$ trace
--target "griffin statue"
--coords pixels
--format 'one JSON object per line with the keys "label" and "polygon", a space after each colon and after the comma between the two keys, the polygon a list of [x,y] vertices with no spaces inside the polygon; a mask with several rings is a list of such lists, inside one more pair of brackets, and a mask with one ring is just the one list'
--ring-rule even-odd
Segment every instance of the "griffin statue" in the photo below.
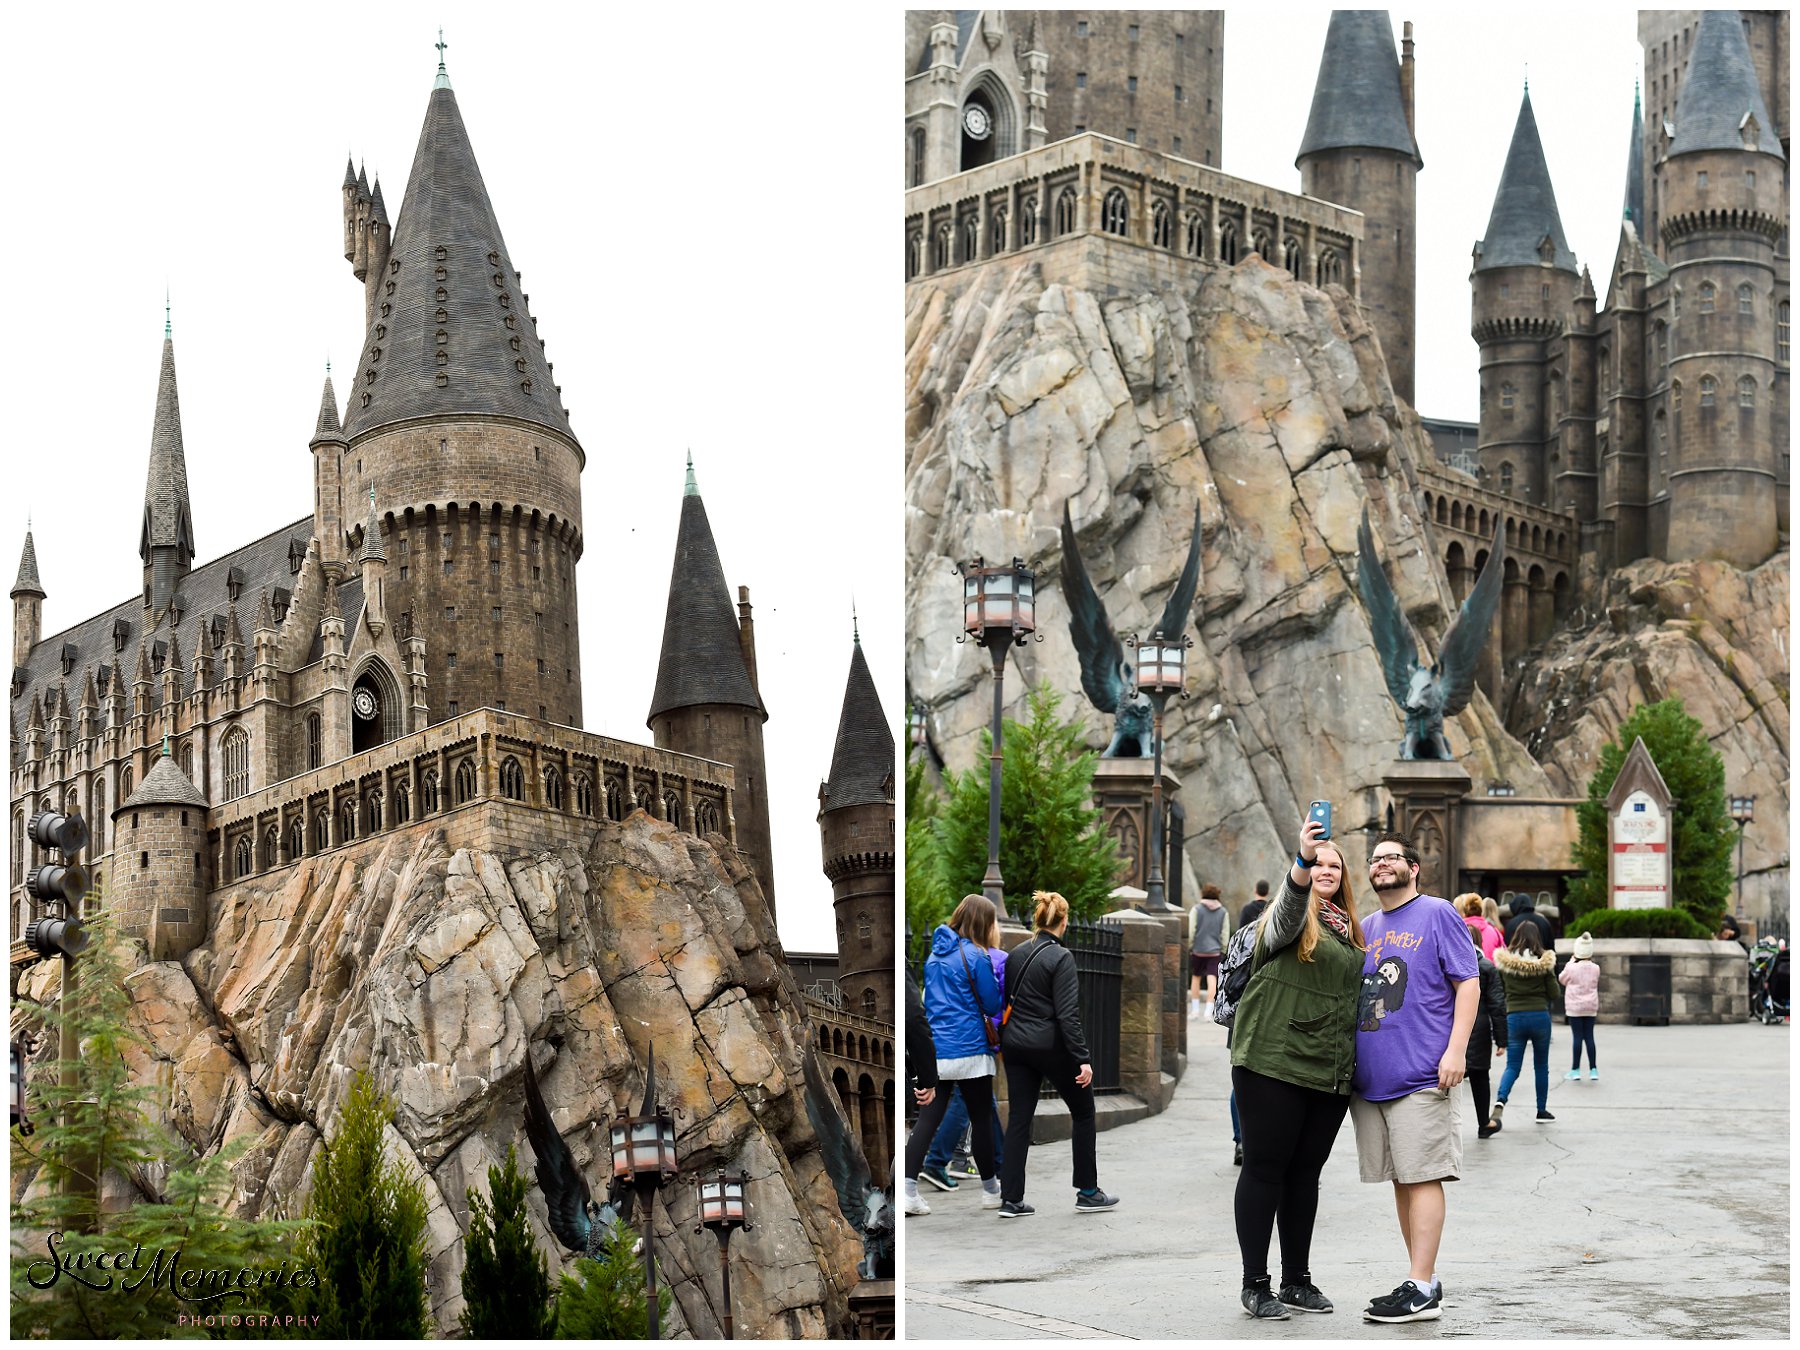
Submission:
{"label": "griffin statue", "polygon": [[528,1052],[525,1064],[525,1131],[537,1158],[536,1176],[547,1205],[549,1226],[556,1237],[569,1249],[597,1261],[604,1259],[605,1247],[619,1218],[630,1219],[632,1192],[614,1178],[605,1204],[594,1203],[587,1183],[555,1125],[543,1099]]}
{"label": "griffin statue", "polygon": [[864,1279],[894,1278],[895,1211],[891,1194],[872,1184],[870,1169],[860,1142],[847,1127],[834,1093],[817,1062],[816,1050],[809,1045],[803,1052],[804,1103],[807,1115],[820,1144],[821,1158],[837,1194],[840,1212],[862,1239],[864,1255],[857,1272]]}
{"label": "griffin statue", "polygon": [[[1115,714],[1115,732],[1102,758],[1147,758],[1153,755],[1151,701],[1135,691],[1131,664],[1081,560],[1066,500],[1061,531],[1062,542],[1061,583],[1070,614],[1070,633],[1080,660],[1082,689],[1099,712]],[[1189,622],[1200,579],[1201,555],[1200,507],[1196,502],[1192,539],[1188,558],[1155,630],[1171,641],[1179,641]]]}
{"label": "griffin statue", "polygon": [[1469,703],[1475,687],[1476,669],[1501,593],[1504,552],[1503,525],[1498,525],[1488,560],[1443,639],[1437,662],[1428,668],[1419,664],[1419,643],[1375,554],[1366,505],[1358,530],[1359,560],[1358,583],[1390,693],[1404,714],[1406,730],[1400,749],[1401,760],[1453,760],[1453,755],[1444,733],[1444,718],[1460,713]]}

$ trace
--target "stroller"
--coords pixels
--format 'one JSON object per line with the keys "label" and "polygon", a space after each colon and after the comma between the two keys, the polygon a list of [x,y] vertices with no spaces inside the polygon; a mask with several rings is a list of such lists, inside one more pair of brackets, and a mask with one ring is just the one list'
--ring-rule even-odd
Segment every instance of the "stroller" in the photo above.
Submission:
{"label": "stroller", "polygon": [[1749,978],[1752,1015],[1766,1025],[1775,1025],[1790,1017],[1789,989],[1789,953],[1784,939],[1762,938],[1749,950]]}

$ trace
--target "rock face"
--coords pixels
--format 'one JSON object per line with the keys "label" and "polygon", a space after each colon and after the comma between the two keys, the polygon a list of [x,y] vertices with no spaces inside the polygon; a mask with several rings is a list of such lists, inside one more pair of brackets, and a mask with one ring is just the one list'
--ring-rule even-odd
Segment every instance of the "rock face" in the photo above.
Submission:
{"label": "rock face", "polygon": [[[694,1174],[726,1164],[748,1171],[754,1228],[733,1237],[733,1290],[740,1335],[817,1338],[843,1326],[861,1244],[841,1215],[801,1098],[801,1055],[811,1053],[799,993],[784,964],[764,899],[742,862],[639,811],[620,824],[598,821],[587,844],[448,851],[441,832],[422,823],[213,893],[209,940],[180,963],[140,964],[128,978],[135,1026],[148,1046],[137,1073],[171,1085],[169,1119],[197,1150],[251,1135],[231,1204],[243,1214],[299,1213],[322,1134],[330,1134],[354,1070],[367,1068],[397,1105],[389,1153],[424,1183],[430,1211],[430,1303],[440,1334],[455,1328],[469,1187],[486,1192],[486,1172],[514,1142],[529,1176],[536,1160],[523,1133],[523,1059],[532,1053],[547,1105],[596,1196],[610,1173],[606,1125],[639,1109],[652,1043],[661,1098],[674,1111],[683,1176],[660,1194],[656,1209],[658,1275],[675,1293],[666,1333],[721,1334],[717,1241],[697,1228]],[[543,1197],[533,1186],[529,1205],[553,1269],[574,1263],[549,1234]]]}
{"label": "rock face", "polygon": [[1724,760],[1727,792],[1756,795],[1755,818],[1744,838],[1744,891],[1746,912],[1766,915],[1777,902],[1785,907],[1788,890],[1790,558],[1786,549],[1750,572],[1717,561],[1637,562],[1607,579],[1597,615],[1579,631],[1557,635],[1510,684],[1506,722],[1541,761],[1555,792],[1583,797],[1601,744],[1611,739],[1633,707],[1679,696]]}
{"label": "rock face", "polygon": [[[985,655],[953,642],[960,626],[959,558],[1020,556],[1038,570],[1040,643],[1027,644],[1009,664],[1008,705],[1016,710],[1027,682],[1046,681],[1080,701],[1078,664],[1056,582],[1062,502],[1069,500],[1084,558],[1116,626],[1143,634],[1158,615],[1183,561],[1196,498],[1206,536],[1197,646],[1190,655],[1189,701],[1168,708],[1166,759],[1183,779],[1188,862],[1236,899],[1281,868],[1309,799],[1334,800],[1340,837],[1379,815],[1382,768],[1396,756],[1404,724],[1387,692],[1355,585],[1356,523],[1366,501],[1398,597],[1429,646],[1443,636],[1455,604],[1422,539],[1423,521],[1410,478],[1430,446],[1415,417],[1395,399],[1376,340],[1345,291],[1305,287],[1254,256],[1189,288],[1111,298],[1044,280],[1033,265],[994,263],[944,289],[915,283],[907,312],[909,688],[933,706],[935,743],[954,767],[972,762],[990,704]],[[1507,777],[1524,793],[1546,792],[1548,780],[1481,696],[1446,728],[1453,749],[1476,779]],[[1088,709],[1093,747],[1105,745],[1112,720]]]}

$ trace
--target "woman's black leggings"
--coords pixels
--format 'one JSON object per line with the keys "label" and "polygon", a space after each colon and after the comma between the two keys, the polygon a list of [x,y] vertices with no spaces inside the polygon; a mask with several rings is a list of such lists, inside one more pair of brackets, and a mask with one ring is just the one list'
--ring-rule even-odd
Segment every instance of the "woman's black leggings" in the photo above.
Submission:
{"label": "woman's black leggings", "polygon": [[1280,1228],[1282,1285],[1310,1283],[1310,1247],[1318,1200],[1318,1181],[1350,1104],[1348,1096],[1298,1086],[1236,1066],[1231,1071],[1241,1121],[1244,1161],[1236,1187],[1235,1216],[1246,1287],[1268,1279],[1268,1249],[1273,1229]]}
{"label": "woman's black leggings", "polygon": [[1488,1068],[1477,1071],[1467,1071],[1466,1076],[1477,1111],[1477,1125],[1484,1128],[1490,1119],[1491,1092],[1491,1074]]}
{"label": "woman's black leggings", "polygon": [[1091,1086],[1077,1086],[1075,1078],[1078,1068],[1060,1048],[1044,1055],[1010,1051],[1005,1058],[1010,1115],[1005,1136],[1002,1172],[1002,1198],[1017,1203],[1024,1201],[1026,1163],[1040,1087],[1047,1078],[1069,1109],[1071,1124],[1072,1183],[1078,1191],[1097,1188],[1095,1097]]}
{"label": "woman's black leggings", "polygon": [[923,1167],[927,1152],[948,1107],[951,1086],[959,1087],[969,1115],[971,1127],[971,1150],[978,1170],[984,1181],[995,1177],[992,1116],[995,1109],[992,1075],[940,1083],[932,1102],[921,1109],[907,1140],[905,1155],[905,1179],[915,1179]]}

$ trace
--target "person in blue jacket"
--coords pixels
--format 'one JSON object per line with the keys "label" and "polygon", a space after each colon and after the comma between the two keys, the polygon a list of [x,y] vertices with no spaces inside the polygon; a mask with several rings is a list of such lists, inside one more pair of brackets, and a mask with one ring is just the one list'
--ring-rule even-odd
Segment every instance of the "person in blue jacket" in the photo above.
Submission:
{"label": "person in blue jacket", "polygon": [[931,953],[924,964],[924,1005],[936,1050],[940,1090],[932,1102],[924,1105],[907,1139],[903,1177],[903,1211],[909,1215],[929,1214],[929,1207],[918,1192],[918,1179],[928,1147],[948,1108],[948,1086],[955,1083],[968,1110],[972,1134],[971,1146],[984,1191],[981,1207],[998,1209],[1002,1202],[994,1154],[991,1121],[994,1113],[993,1080],[996,1069],[988,1019],[999,1016],[1002,1000],[1001,983],[989,959],[989,948],[998,944],[999,927],[996,907],[982,895],[968,895],[960,902],[947,924],[934,930]]}

